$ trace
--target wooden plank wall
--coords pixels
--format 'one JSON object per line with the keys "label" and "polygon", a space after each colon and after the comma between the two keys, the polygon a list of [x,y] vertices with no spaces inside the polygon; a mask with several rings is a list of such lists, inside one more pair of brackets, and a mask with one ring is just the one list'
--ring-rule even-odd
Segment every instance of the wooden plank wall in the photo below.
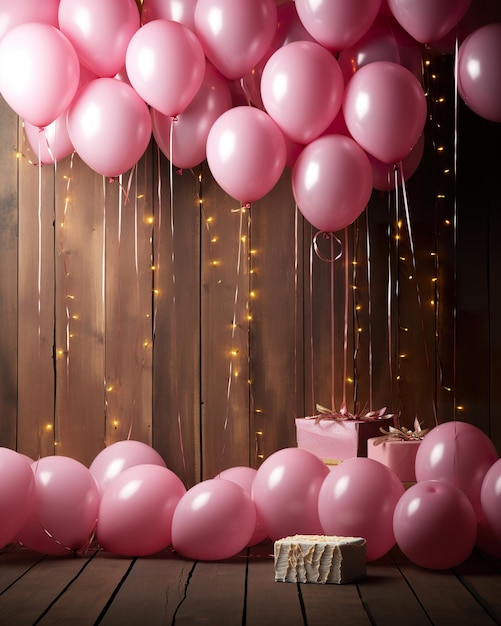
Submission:
{"label": "wooden plank wall", "polygon": [[176,171],[153,143],[135,168],[112,182],[93,172],[75,154],[52,166],[36,167],[36,156],[27,144],[19,119],[2,100],[0,111],[0,444],[34,457],[53,453],[70,455],[88,464],[104,446],[129,436],[152,444],[188,486],[237,463],[255,466],[275,450],[295,444],[294,417],[312,413],[316,403],[339,408],[345,399],[349,409],[389,407],[409,427],[417,416],[429,428],[438,420],[463,419],[481,427],[501,449],[499,374],[501,366],[499,272],[501,265],[499,241],[501,184],[500,125],[482,120],[459,102],[456,119],[452,83],[439,75],[451,76],[450,57],[432,59],[437,79],[431,79],[425,155],[418,171],[399,192],[374,192],[366,212],[333,243],[319,236],[318,242],[324,256],[343,248],[343,256],[333,264],[320,259],[311,246],[314,233],[295,208],[289,168],[269,195],[247,208],[221,191],[205,163],[191,170]]}

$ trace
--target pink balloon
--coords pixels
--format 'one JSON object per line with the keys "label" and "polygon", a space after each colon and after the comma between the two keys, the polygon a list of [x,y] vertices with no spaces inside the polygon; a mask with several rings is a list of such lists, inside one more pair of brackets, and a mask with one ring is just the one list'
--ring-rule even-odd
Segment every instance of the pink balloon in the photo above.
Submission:
{"label": "pink balloon", "polygon": [[57,28],[58,26],[58,12],[59,0],[45,0],[41,3],[40,0],[17,0],[13,3],[12,0],[0,0],[0,39],[11,29],[22,24],[30,22],[35,22],[49,24]]}
{"label": "pink balloon", "polygon": [[31,515],[34,503],[34,477],[30,465],[22,455],[8,448],[0,447],[0,548],[2,548],[13,540]]}
{"label": "pink balloon", "polygon": [[52,164],[57,161],[61,160],[73,152],[74,148],[69,137],[66,121],[67,117],[67,112],[65,111],[55,120],[45,128],[41,129],[33,125],[26,121],[24,123],[24,131],[30,145],[36,157],[40,157],[40,162],[44,164]]}
{"label": "pink balloon", "polygon": [[241,78],[246,74],[258,63],[268,50],[276,30],[277,18],[277,10],[274,0],[198,0],[195,10],[195,21],[196,33],[204,49],[206,56],[223,75],[230,79]]}
{"label": "pink balloon", "polygon": [[147,444],[139,441],[131,440],[122,440],[114,443],[108,446],[96,455],[89,468],[100,488],[103,493],[107,486],[125,470],[136,465],[152,464],[157,465],[162,467],[166,467],[165,462],[158,452]]}
{"label": "pink balloon", "polygon": [[393,527],[397,544],[404,554],[414,563],[423,567],[434,569],[444,569],[456,566],[468,558],[475,544],[477,526],[475,514],[470,502],[462,492],[450,484],[431,480],[418,483],[409,488],[400,499],[395,509]]}
{"label": "pink balloon", "polygon": [[361,457],[349,459],[332,468],[322,484],[318,499],[318,511],[324,534],[363,537],[367,540],[367,561],[373,561],[385,555],[396,543],[392,528],[393,514],[398,501],[404,492],[404,487],[396,475],[384,465],[372,459]]}
{"label": "pink balloon", "polygon": [[423,43],[429,43],[441,38],[457,25],[469,7],[471,0],[418,0],[387,0],[388,5],[395,18],[408,33],[416,40]]}
{"label": "pink balloon", "polygon": [[334,232],[342,229],[353,222],[362,213],[370,198],[373,184],[371,167],[368,156],[353,139],[342,135],[325,135],[306,146],[298,157],[292,172],[292,189],[295,200],[303,216],[317,229],[328,232]]}
{"label": "pink balloon", "polygon": [[[229,480],[238,485],[251,496],[252,494],[252,486],[257,470],[253,468],[244,466],[236,466],[224,470],[214,477],[217,479]],[[250,546],[256,545],[262,542],[267,536],[262,524],[257,515],[256,516],[256,524],[254,532],[247,545]]]}
{"label": "pink balloon", "polygon": [[195,20],[194,16],[197,0],[143,0],[141,15],[143,24],[159,19],[169,20],[181,23],[195,33]]}
{"label": "pink balloon", "polygon": [[47,126],[66,110],[75,95],[78,86],[80,68],[77,56],[71,44],[65,36],[52,25],[40,23],[25,23],[10,30],[0,42],[0,91],[7,102],[16,113],[32,124],[39,127]]}
{"label": "pink balloon", "polygon": [[127,83],[111,78],[99,78],[84,85],[78,92],[68,111],[68,132],[75,149],[84,162],[97,172],[108,177],[115,177],[130,169],[143,155],[149,143],[152,131],[151,117],[147,105]]}
{"label": "pink balloon", "polygon": [[501,539],[501,459],[498,459],[487,471],[482,482],[480,497],[482,511],[488,525],[497,536]]}
{"label": "pink balloon", "polygon": [[477,530],[476,546],[485,553],[496,558],[501,559],[501,534],[497,532],[495,528],[491,526],[487,520],[484,518],[478,523]]}
{"label": "pink balloon", "polygon": [[139,95],[150,105],[165,115],[175,116],[182,112],[192,100],[203,83],[205,68],[205,59],[203,50],[195,34],[183,25],[177,22],[165,20],[156,20],[146,24],[137,31],[131,40],[126,53],[125,65],[130,82]]}
{"label": "pink balloon", "polygon": [[[152,110],[153,134],[158,145],[167,158],[172,158],[172,162],[179,168],[191,168],[202,162],[206,157],[206,147],[208,134],[215,121],[226,111],[232,107],[232,99],[227,80],[208,62],[205,69],[205,75],[200,89],[185,110],[174,119],[155,110]],[[172,133],[172,156],[171,153],[171,131]]]}
{"label": "pink balloon", "polygon": [[479,520],[483,517],[480,496],[482,483],[488,470],[498,459],[497,451],[492,441],[478,428],[468,423],[456,421],[441,423],[431,430],[422,441],[416,456],[416,481],[436,480],[450,484],[461,490],[468,497]]}
{"label": "pink balloon", "polygon": [[172,544],[175,550],[187,558],[205,560],[216,560],[225,559],[235,555],[246,547],[255,529],[256,519],[255,509],[251,498],[239,485],[227,480],[212,479],[203,481],[187,491],[179,501],[172,518]]}
{"label": "pink balloon", "polygon": [[348,47],[353,44],[365,34],[372,24],[380,8],[381,0],[338,0],[334,2],[330,0],[296,0],[296,8],[300,19],[308,32],[325,48],[338,51]]}
{"label": "pink balloon", "polygon": [[279,179],[285,166],[286,152],[285,140],[279,128],[267,114],[259,109],[243,105],[227,111],[218,118],[209,132],[206,149],[208,165],[216,181],[229,195],[243,202],[251,202],[260,198],[270,191]]}
{"label": "pink balloon", "polygon": [[330,471],[318,457],[307,451],[297,448],[285,448],[274,453],[267,458],[258,469],[252,485],[252,495],[258,515],[268,536],[273,540],[296,534],[321,534],[322,530],[317,510],[318,494],[323,481]]}
{"label": "pink balloon", "polygon": [[480,116],[490,121],[501,122],[501,82],[499,78],[501,63],[501,22],[485,26],[471,33],[460,46],[458,57],[458,90],[461,97],[468,107]]}
{"label": "pink balloon", "polygon": [[418,80],[410,71],[400,65],[385,61],[377,61],[362,67],[354,74],[346,87],[343,108],[346,124],[353,138],[368,152],[381,161],[388,163],[394,163],[403,159],[417,142],[423,131],[427,114],[426,98]]}
{"label": "pink balloon", "polygon": [[341,70],[334,56],[317,43],[298,40],[279,49],[270,57],[263,70],[261,81],[261,90],[262,100],[267,112],[289,138],[298,143],[308,143],[320,135],[336,117],[342,104],[344,85]]}
{"label": "pink balloon", "polygon": [[170,470],[159,465],[146,464],[130,467],[122,472],[105,490],[102,496],[99,508],[96,535],[99,544],[106,550],[115,554],[134,556],[142,556],[154,554],[166,548],[171,542],[171,527],[174,511],[181,497],[185,494],[186,490],[180,479]]}
{"label": "pink balloon", "polygon": [[[369,159],[371,164],[373,175],[373,185],[375,189],[382,191],[387,191],[395,189],[395,172],[394,167],[396,167],[398,185],[402,184],[400,167],[391,165],[380,161],[369,155]],[[410,179],[417,170],[421,162],[424,153],[425,139],[423,134],[409,153],[402,161],[404,182]]]}
{"label": "pink balloon", "polygon": [[96,524],[100,497],[98,485],[87,467],[74,459],[63,456],[48,456],[35,461],[31,467],[34,475],[35,489],[33,510],[27,522],[19,532],[18,538],[21,543],[31,549],[51,555],[68,555],[85,549],[90,541]]}
{"label": "pink balloon", "polygon": [[78,55],[80,62],[99,77],[113,77],[124,65],[127,47],[131,38],[140,26],[140,18],[138,8],[135,0],[75,0],[60,0],[59,11],[59,27],[72,43]]}

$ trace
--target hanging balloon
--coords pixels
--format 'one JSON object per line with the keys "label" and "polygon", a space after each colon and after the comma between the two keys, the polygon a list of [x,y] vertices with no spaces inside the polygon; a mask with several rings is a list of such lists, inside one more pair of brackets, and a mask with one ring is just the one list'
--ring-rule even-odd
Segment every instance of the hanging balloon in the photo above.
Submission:
{"label": "hanging balloon", "polygon": [[80,68],[77,55],[70,42],[61,32],[51,25],[39,23],[26,23],[14,28],[7,33],[0,42],[0,91],[7,102],[17,114],[35,126],[44,127],[48,125],[67,109],[78,88]]}
{"label": "hanging balloon", "polygon": [[277,22],[277,10],[274,0],[198,0],[195,10],[195,21],[196,31],[207,57],[220,72],[229,79],[241,78],[246,74],[258,63],[268,50],[276,30]]}
{"label": "hanging balloon", "polygon": [[501,122],[501,82],[500,78],[501,58],[501,22],[484,26],[470,34],[460,46],[458,57],[458,74],[457,81],[459,94],[468,107],[480,116],[490,121]]}
{"label": "hanging balloon", "polygon": [[334,56],[317,43],[302,41],[291,43],[276,51],[270,58],[264,68],[261,81],[261,93],[265,109],[289,138],[298,143],[306,144],[318,137],[335,118],[341,107],[344,85],[341,70]]}
{"label": "hanging balloon", "polygon": [[33,125],[26,121],[24,123],[24,131],[32,150],[37,158],[40,156],[40,162],[44,164],[51,164],[61,160],[72,153],[74,149],[69,136],[66,122],[67,112],[65,111],[55,120],[45,128],[41,129]]}
{"label": "hanging balloon", "polygon": [[59,11],[59,27],[67,36],[72,43],[82,64],[99,77],[114,77],[122,68],[125,61],[125,55],[128,44],[132,36],[140,26],[140,16],[135,0],[75,0],[60,0]]}
{"label": "hanging balloon", "polygon": [[427,114],[426,98],[418,80],[410,71],[400,65],[391,62],[379,61],[361,67],[353,76],[346,87],[343,105],[344,116],[348,129],[355,140],[368,152],[381,161],[388,163],[395,163],[403,159],[417,142],[423,131]]}
{"label": "hanging balloon", "polygon": [[59,0],[45,0],[42,2],[39,0],[17,0],[13,2],[10,0],[0,0],[0,40],[11,29],[24,23],[33,22],[49,24],[57,28],[58,26],[58,12]]}
{"label": "hanging balloon", "polygon": [[0,526],[0,548],[13,541],[19,531],[27,521],[34,507],[34,494],[35,486],[33,472],[27,459],[15,451],[4,447],[0,447],[0,510],[2,514]]}
{"label": "hanging balloon", "polygon": [[130,169],[142,156],[150,140],[152,129],[150,113],[146,104],[128,84],[112,78],[99,78],[84,85],[79,91],[68,112],[68,132],[75,149],[84,162],[97,172],[108,177],[115,177]]}
{"label": "hanging balloon", "polygon": [[181,23],[195,33],[195,23],[194,16],[197,0],[144,0],[141,15],[143,24],[159,19],[169,20]]}
{"label": "hanging balloon", "polygon": [[259,109],[247,106],[242,106],[228,110],[219,117],[210,130],[207,141],[207,159],[209,167],[216,181],[230,196],[245,203],[258,200],[271,190],[282,174],[286,160],[286,149],[285,140],[280,130],[271,117]]}
{"label": "hanging balloon", "polygon": [[401,25],[413,38],[422,43],[429,43],[437,40],[444,36],[457,25],[469,7],[471,0],[418,0],[386,0],[393,15]]}
{"label": "hanging balloon", "polygon": [[191,102],[175,121],[170,117],[152,109],[153,134],[158,145],[163,153],[179,168],[191,168],[202,162],[206,157],[206,145],[209,132],[215,121],[226,111],[232,107],[232,99],[227,80],[209,63],[207,63],[203,82],[201,87]]}
{"label": "hanging balloon", "polygon": [[[374,188],[380,191],[387,191],[395,189],[395,167],[397,176],[396,180],[398,185],[402,184],[400,167],[382,162],[369,155],[369,159],[371,164],[373,175],[373,184]],[[402,165],[404,181],[409,180],[417,170],[421,162],[423,156],[425,144],[424,133],[409,153],[402,161]]]}
{"label": "hanging balloon", "polygon": [[205,57],[201,46],[195,34],[180,23],[166,20],[155,20],[144,25],[131,39],[126,55],[126,68],[129,79],[136,92],[151,106],[165,115],[175,116],[182,112],[192,100],[202,84],[205,70]]}
{"label": "hanging balloon", "polygon": [[356,142],[348,137],[340,135],[325,135],[306,146],[300,154],[294,166],[292,176],[292,187],[295,200],[303,216],[316,228],[322,231],[333,232],[340,230],[350,224],[362,213],[370,198],[373,184],[371,167],[368,156]]}
{"label": "hanging balloon", "polygon": [[352,45],[366,33],[374,21],[381,5],[381,0],[338,0],[334,2],[330,0],[295,0],[296,8],[300,19],[306,29],[321,45],[330,50],[339,51]]}

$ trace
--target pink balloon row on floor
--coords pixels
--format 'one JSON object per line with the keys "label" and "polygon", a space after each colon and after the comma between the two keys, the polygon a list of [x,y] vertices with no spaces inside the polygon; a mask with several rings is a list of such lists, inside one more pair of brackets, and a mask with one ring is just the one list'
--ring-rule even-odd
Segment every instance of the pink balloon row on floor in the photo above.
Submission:
{"label": "pink balloon row on floor", "polygon": [[[0,91],[15,112],[23,118],[30,143],[42,162],[54,162],[75,150],[86,164],[104,176],[113,178],[131,169],[144,153],[153,134],[160,148],[177,168],[192,168],[206,158],[216,181],[228,194],[245,204],[260,199],[273,188],[286,165],[292,165],[294,198],[306,218],[319,230],[334,231],[349,225],[364,210],[373,188],[389,190],[416,170],[423,152],[422,134],[428,112],[422,84],[422,44],[438,41],[466,19],[470,0],[453,3],[445,0],[344,0],[336,3],[301,0],[275,5],[274,0],[203,0],[184,2],[144,0],[142,20],[135,0],[46,0],[22,0],[0,5]],[[472,31],[463,41],[459,50],[457,83],[460,95],[474,111],[490,120],[501,121],[501,92],[497,75],[501,57],[501,24],[492,23]],[[395,163],[404,163],[395,176]]]}
{"label": "pink balloon row on floor", "polygon": [[443,569],[458,565],[469,556],[476,542],[484,551],[501,558],[501,461],[490,439],[476,427],[460,422],[448,422],[433,428],[421,444],[416,461],[417,483],[406,491],[392,470],[375,460],[359,457],[346,460],[330,470],[317,456],[299,448],[285,448],[269,456],[258,469],[234,466],[188,489],[151,446],[130,439],[110,445],[97,455],[89,468],[66,456],[47,456],[34,461],[10,449],[0,448],[0,547],[15,541],[42,553],[62,556],[86,551],[95,533],[99,545],[111,553],[138,557],[159,552],[171,545],[180,555],[191,559],[212,560],[226,559],[267,538],[274,540],[293,534],[319,534],[366,537],[369,562],[383,556],[397,543],[410,560],[426,568]]}

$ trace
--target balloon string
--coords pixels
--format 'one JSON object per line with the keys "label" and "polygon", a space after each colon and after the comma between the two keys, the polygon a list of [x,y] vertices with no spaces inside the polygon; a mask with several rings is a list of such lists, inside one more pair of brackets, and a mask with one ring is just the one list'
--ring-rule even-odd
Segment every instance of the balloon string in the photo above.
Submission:
{"label": "balloon string", "polygon": [[459,42],[456,34],[455,43],[454,66],[454,152],[453,157],[454,179],[453,221],[453,419],[456,420],[457,414],[457,310],[457,236],[458,222],[457,199],[457,174],[458,152],[458,86],[457,79],[458,75],[459,51]]}
{"label": "balloon string", "polygon": [[349,232],[348,227],[345,227],[344,232],[344,281],[345,285],[344,296],[344,325],[343,348],[343,406],[346,406],[347,396],[347,380],[348,376],[347,369],[348,347],[348,325],[349,303]]}
{"label": "balloon string", "polygon": [[[103,316],[103,319],[106,320],[106,231],[107,221],[106,217],[107,189],[107,178],[102,175],[102,189],[103,195],[102,218],[102,234],[101,257],[101,304]],[[105,429],[107,429],[108,423],[108,411],[109,407],[108,386],[106,364],[106,345],[103,354],[103,373],[104,411],[105,425]]]}
{"label": "balloon string", "polygon": [[314,346],[313,323],[313,266],[314,244],[312,237],[309,252],[309,314],[310,322],[309,326],[310,344],[311,377],[311,397],[312,407],[311,414],[313,414],[315,410],[315,394],[314,373],[315,369],[314,364]]}
{"label": "balloon string", "polygon": [[365,214],[366,218],[366,247],[367,269],[367,285],[368,307],[368,352],[369,370],[368,374],[369,378],[369,411],[372,411],[373,407],[373,356],[372,333],[372,305],[371,282],[372,278],[371,261],[370,231],[369,216],[369,208],[367,205]]}
{"label": "balloon string", "polygon": [[298,309],[299,287],[299,211],[297,203],[295,204],[294,219],[294,397],[295,403],[294,405],[297,412],[298,406],[299,385],[298,382]]}
{"label": "balloon string", "polygon": [[[392,306],[393,284],[392,259],[392,231],[391,208],[391,194],[388,194],[388,227],[387,231],[388,243],[388,251],[387,266],[388,270],[387,291],[387,328],[388,350],[388,363],[390,383],[390,393],[393,402],[394,394],[394,373],[393,352],[392,329]],[[397,174],[395,169],[395,184],[397,184]]]}
{"label": "balloon string", "polygon": [[[331,403],[332,411],[336,411],[335,394],[335,265],[332,261],[330,264],[330,296],[331,318],[331,394]],[[334,238],[331,236],[330,241],[331,259],[334,259]]]}

